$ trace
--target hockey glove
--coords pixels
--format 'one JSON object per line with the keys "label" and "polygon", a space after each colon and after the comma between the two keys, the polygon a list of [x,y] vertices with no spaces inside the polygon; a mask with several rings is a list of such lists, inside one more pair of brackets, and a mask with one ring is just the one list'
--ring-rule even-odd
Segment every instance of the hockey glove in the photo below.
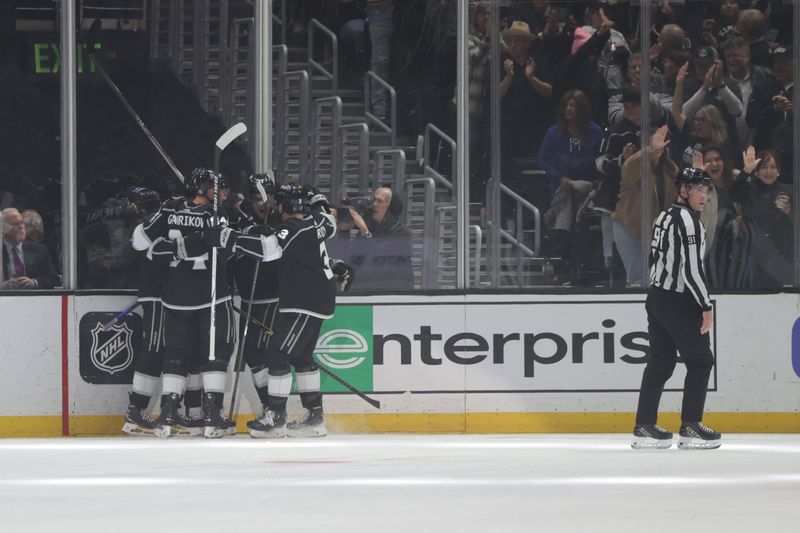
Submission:
{"label": "hockey glove", "polygon": [[232,251],[238,237],[239,233],[228,227],[222,226],[217,226],[205,229],[203,233],[206,245],[215,248],[223,248],[228,252]]}
{"label": "hockey glove", "polygon": [[314,187],[309,185],[304,185],[303,189],[308,205],[313,209],[325,209],[327,213],[329,206],[327,197]]}
{"label": "hockey glove", "polygon": [[245,229],[244,232],[245,234],[250,235],[269,236],[274,234],[274,227],[264,224],[254,224]]}
{"label": "hockey glove", "polygon": [[336,277],[337,283],[341,291],[344,292],[348,291],[354,280],[355,275],[352,267],[340,260],[331,260],[330,263],[331,269]]}

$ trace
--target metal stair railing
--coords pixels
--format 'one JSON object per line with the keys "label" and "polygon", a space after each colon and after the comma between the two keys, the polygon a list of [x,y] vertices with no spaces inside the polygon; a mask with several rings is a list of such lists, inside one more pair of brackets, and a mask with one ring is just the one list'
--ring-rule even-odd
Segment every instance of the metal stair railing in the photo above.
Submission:
{"label": "metal stair railing", "polygon": [[[433,179],[428,177],[408,179],[404,183],[404,197],[406,206],[402,215],[404,225],[408,228],[412,235],[412,262],[415,267],[415,287],[425,289],[435,288],[436,273],[435,248],[435,242],[433,238],[435,234],[434,198],[436,185]],[[421,206],[416,196],[418,188],[422,188],[422,197]]]}
{"label": "metal stair railing", "polygon": [[282,157],[283,166],[278,177],[284,181],[298,180],[305,183],[308,175],[309,154],[310,100],[310,86],[308,73],[304,70],[287,72],[282,77],[282,101],[280,107],[284,129],[282,133],[283,140]]}
{"label": "metal stair railing", "polygon": [[[457,153],[456,142],[441,130],[433,124],[427,124],[424,133],[423,154],[423,174],[427,177],[433,178],[437,183],[450,191],[453,198],[457,197],[457,180],[454,179],[457,173],[456,169],[457,163]],[[449,179],[437,170],[439,161],[441,160],[443,144],[450,148],[451,162],[451,167]],[[431,158],[432,144],[434,140],[438,140],[436,159],[435,163]]]}
{"label": "metal stair railing", "polygon": [[402,191],[404,187],[404,183],[406,176],[406,155],[404,150],[400,149],[391,149],[389,150],[379,150],[374,153],[373,158],[373,168],[372,183],[373,189],[390,183],[394,191]]}
{"label": "metal stair railing", "polygon": [[[230,44],[227,48],[227,57],[226,61],[227,67],[222,86],[222,115],[224,124],[230,124],[241,121],[246,121],[248,114],[248,105],[251,101],[251,85],[248,74],[252,71],[251,59],[253,55],[250,51],[250,39],[254,22],[252,18],[233,19],[231,26]],[[248,123],[248,128],[252,125]]]}
{"label": "metal stair railing", "polygon": [[[488,224],[490,229],[496,234],[491,240],[489,255],[492,260],[492,283],[495,287],[500,285],[500,240],[510,243],[513,247],[516,260],[518,286],[523,286],[525,273],[524,264],[526,258],[537,258],[541,256],[541,216],[538,208],[526,200],[510,188],[500,183],[496,183],[493,177],[487,184],[487,205],[491,211]],[[499,214],[494,211],[501,204],[502,196],[507,196],[515,202],[516,225],[513,235],[500,227]],[[533,215],[534,249],[530,249],[525,243],[524,214],[527,211]],[[495,198],[495,191],[498,191],[499,196]]]}
{"label": "metal stair railing", "polygon": [[[392,147],[396,146],[397,102],[396,89],[372,71],[365,72],[364,95],[364,103],[365,117],[369,126],[373,125],[382,131],[390,134],[391,144]],[[372,113],[371,98],[375,91],[373,84],[378,85],[380,89],[388,93],[389,99],[389,113],[387,117],[390,121],[388,124],[382,119]]]}
{"label": "metal stair railing", "polygon": [[342,183],[341,168],[341,146],[340,135],[341,131],[342,103],[338,96],[314,99],[313,105],[311,131],[311,157],[310,168],[311,174],[303,183],[312,184],[324,192],[328,193],[329,200],[333,202],[340,191]]}
{"label": "metal stair railing", "polygon": [[[316,72],[326,79],[330,80],[332,89],[331,94],[335,96],[337,94],[338,82],[338,38],[333,32],[318,20],[312,18],[308,24],[308,38],[307,61],[310,66],[312,81]],[[331,69],[329,70],[321,63],[314,58],[314,52],[315,36],[318,31],[327,37],[330,42],[331,62]]]}
{"label": "metal stair railing", "polygon": [[473,288],[480,287],[481,284],[482,262],[483,257],[482,250],[484,244],[482,227],[476,224],[472,224],[468,226],[469,235],[475,234],[474,242],[470,240],[469,244],[470,250],[474,250],[474,256],[472,259],[472,269],[473,275],[472,286]]}
{"label": "metal stair railing", "polygon": [[[337,151],[342,159],[339,166],[341,170],[342,182],[341,186],[347,191],[356,191],[360,195],[366,194],[369,187],[369,131],[366,123],[346,124],[340,127],[340,134],[341,148]],[[357,158],[350,157],[353,153],[357,154]],[[355,169],[355,175],[352,174]]]}
{"label": "metal stair railing", "polygon": [[[435,208],[436,213],[435,236],[438,283],[438,288],[456,288],[456,275],[457,249],[455,245],[455,231],[446,232],[447,225],[454,226],[457,213],[457,205],[444,205]],[[479,224],[468,225],[469,256],[468,272],[472,271],[472,287],[480,286],[482,260],[483,232]],[[471,238],[474,233],[474,240]]]}

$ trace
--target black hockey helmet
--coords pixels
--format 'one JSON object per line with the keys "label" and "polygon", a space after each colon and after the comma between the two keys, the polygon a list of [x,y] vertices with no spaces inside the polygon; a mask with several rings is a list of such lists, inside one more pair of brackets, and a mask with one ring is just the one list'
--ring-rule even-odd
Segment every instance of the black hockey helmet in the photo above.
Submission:
{"label": "black hockey helmet", "polygon": [[205,195],[209,188],[213,187],[215,175],[218,177],[219,187],[221,189],[226,187],[226,181],[222,174],[218,175],[209,169],[199,167],[192,170],[189,176],[185,177],[185,191],[187,196]]}
{"label": "black hockey helmet", "polygon": [[250,195],[258,195],[266,205],[269,199],[269,196],[275,194],[275,183],[274,178],[271,172],[266,173],[260,173],[252,174],[249,178],[249,191]]}
{"label": "black hockey helmet", "polygon": [[161,201],[157,192],[147,188],[138,186],[129,186],[121,196],[127,198],[130,203],[135,205],[140,213],[145,214],[155,213],[159,209]]}
{"label": "black hockey helmet", "polygon": [[305,204],[304,200],[305,196],[301,185],[294,183],[287,183],[279,186],[275,193],[275,199],[276,205],[282,205],[284,212],[289,214],[296,213],[303,213]]}
{"label": "black hockey helmet", "polygon": [[702,169],[694,168],[685,168],[676,176],[675,181],[676,189],[679,191],[682,184],[688,189],[695,185],[711,186],[711,179],[708,173]]}

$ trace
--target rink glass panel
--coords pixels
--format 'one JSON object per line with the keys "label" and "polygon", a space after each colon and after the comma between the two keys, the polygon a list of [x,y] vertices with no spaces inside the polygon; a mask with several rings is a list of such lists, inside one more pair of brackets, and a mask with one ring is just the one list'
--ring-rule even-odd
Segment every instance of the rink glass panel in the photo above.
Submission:
{"label": "rink glass panel", "polygon": [[[0,9],[0,113],[0,159],[3,163],[0,173],[0,209],[17,208],[29,221],[28,237],[44,244],[59,273],[61,252],[60,214],[61,191],[60,180],[60,56],[59,35],[56,30],[57,12],[51,8],[41,10],[33,14],[15,12],[14,3],[5,3]],[[4,269],[4,277],[0,281],[6,279],[8,272]]]}

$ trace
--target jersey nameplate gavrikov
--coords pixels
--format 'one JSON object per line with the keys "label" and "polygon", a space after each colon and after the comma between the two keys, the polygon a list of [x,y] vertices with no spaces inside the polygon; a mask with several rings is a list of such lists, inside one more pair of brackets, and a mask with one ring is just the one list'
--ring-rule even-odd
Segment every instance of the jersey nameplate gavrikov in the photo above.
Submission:
{"label": "jersey nameplate gavrikov", "polygon": [[102,331],[102,326],[114,317],[117,313],[88,312],[81,318],[79,328],[79,368],[82,379],[89,384],[131,384],[142,333],[141,317],[136,314],[129,314],[108,331]]}

